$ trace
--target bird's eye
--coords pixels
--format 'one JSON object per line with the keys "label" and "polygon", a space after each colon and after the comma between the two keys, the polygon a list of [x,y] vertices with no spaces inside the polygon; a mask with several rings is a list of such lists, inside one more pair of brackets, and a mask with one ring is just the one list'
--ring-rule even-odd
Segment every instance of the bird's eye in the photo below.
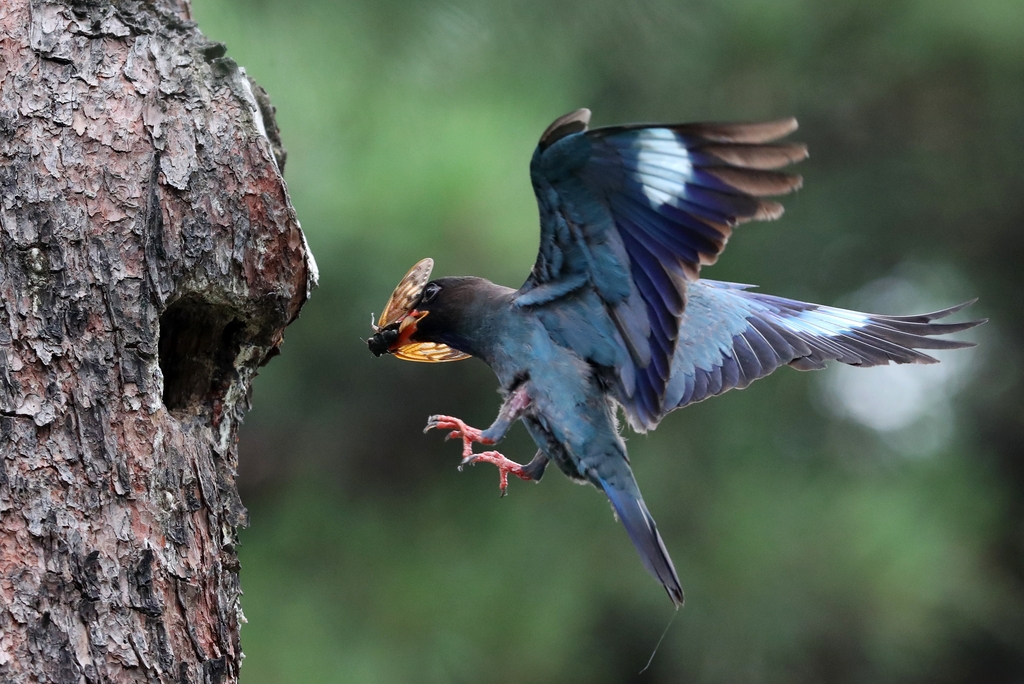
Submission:
{"label": "bird's eye", "polygon": [[440,291],[441,287],[434,283],[429,283],[425,288],[421,299],[421,303],[428,303],[432,301]]}

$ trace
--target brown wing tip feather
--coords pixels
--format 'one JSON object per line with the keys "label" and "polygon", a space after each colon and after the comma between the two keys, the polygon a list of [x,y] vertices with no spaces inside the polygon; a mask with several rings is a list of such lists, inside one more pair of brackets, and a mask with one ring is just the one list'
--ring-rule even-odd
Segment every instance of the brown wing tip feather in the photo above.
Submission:
{"label": "brown wing tip feather", "polygon": [[757,212],[749,219],[740,219],[743,220],[753,220],[762,221],[775,220],[781,217],[784,213],[784,208],[782,204],[777,202],[765,200],[760,202]]}
{"label": "brown wing tip feather", "polygon": [[725,164],[736,167],[755,170],[768,170],[777,169],[803,160],[809,157],[807,146],[802,143],[772,144],[734,144],[713,143],[699,146],[700,151],[722,161]]}
{"label": "brown wing tip feather", "polygon": [[549,125],[540,138],[539,147],[545,149],[565,136],[575,133],[587,131],[591,116],[591,111],[586,108],[581,108],[557,118]]}
{"label": "brown wing tip feather", "polygon": [[754,144],[771,142],[786,136],[798,129],[798,121],[793,117],[783,119],[753,123],[699,123],[678,125],[672,128],[682,134],[700,137],[712,142]]}
{"label": "brown wing tip feather", "polygon": [[704,167],[704,172],[713,176],[737,191],[756,197],[770,196],[786,194],[801,188],[803,183],[802,176],[771,171],[767,171],[730,167]]}

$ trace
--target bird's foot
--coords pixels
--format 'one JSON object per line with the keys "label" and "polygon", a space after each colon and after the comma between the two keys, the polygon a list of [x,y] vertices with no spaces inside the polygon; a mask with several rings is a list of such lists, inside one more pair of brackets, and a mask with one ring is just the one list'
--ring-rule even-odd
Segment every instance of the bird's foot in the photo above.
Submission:
{"label": "bird's foot", "polygon": [[[530,469],[508,459],[496,451],[486,451],[475,455],[472,450],[472,444],[477,443],[485,445],[493,445],[495,441],[483,436],[484,431],[467,425],[460,419],[444,415],[434,415],[429,418],[424,432],[434,429],[445,430],[450,430],[445,439],[461,439],[463,443],[463,459],[459,466],[460,471],[466,465],[473,465],[479,462],[491,463],[499,469],[501,497],[507,494],[508,475],[512,474],[524,480],[540,479],[534,477]],[[543,474],[543,466],[539,471]]]}
{"label": "bird's foot", "polygon": [[526,481],[533,479],[530,473],[521,465],[508,459],[497,451],[488,451],[477,454],[469,454],[464,457],[459,467],[460,472],[466,464],[473,465],[479,462],[491,463],[498,468],[500,477],[499,487],[500,491],[500,496],[504,497],[507,493],[508,475],[512,474]]}
{"label": "bird's foot", "polygon": [[493,445],[494,441],[483,436],[483,431],[467,425],[460,419],[444,415],[434,415],[429,417],[424,433],[432,429],[451,430],[445,440],[460,438],[463,442],[463,464],[467,463],[472,455],[472,444],[477,443],[488,445]]}

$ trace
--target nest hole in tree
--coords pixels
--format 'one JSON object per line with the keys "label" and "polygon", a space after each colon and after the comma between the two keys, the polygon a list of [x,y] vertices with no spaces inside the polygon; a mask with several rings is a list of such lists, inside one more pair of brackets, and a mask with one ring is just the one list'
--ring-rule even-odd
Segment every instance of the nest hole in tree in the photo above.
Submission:
{"label": "nest hole in tree", "polygon": [[176,301],[167,308],[160,319],[159,362],[164,379],[163,402],[170,411],[197,413],[222,398],[230,385],[237,377],[234,362],[240,350],[246,326],[231,308],[214,304],[195,296],[186,296]]}

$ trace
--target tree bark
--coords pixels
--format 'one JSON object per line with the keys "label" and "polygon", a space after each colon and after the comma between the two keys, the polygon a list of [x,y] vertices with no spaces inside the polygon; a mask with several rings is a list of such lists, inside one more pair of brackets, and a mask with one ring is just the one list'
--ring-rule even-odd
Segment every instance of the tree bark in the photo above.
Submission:
{"label": "tree bark", "polygon": [[188,0],[0,0],[0,682],[235,682],[242,658],[236,528],[247,520],[235,486],[237,433],[256,369],[278,350],[284,327],[296,317],[317,275],[281,176],[283,158],[269,101],[219,45],[205,40],[191,19]]}

